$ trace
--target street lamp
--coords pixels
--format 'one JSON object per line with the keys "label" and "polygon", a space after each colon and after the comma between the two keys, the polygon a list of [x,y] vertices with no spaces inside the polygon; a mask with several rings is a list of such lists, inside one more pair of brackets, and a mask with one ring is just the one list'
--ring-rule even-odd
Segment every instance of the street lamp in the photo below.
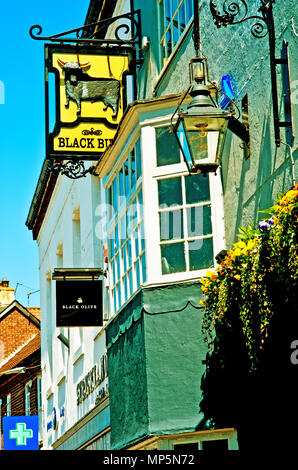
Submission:
{"label": "street lamp", "polygon": [[178,118],[173,130],[190,173],[197,172],[206,173],[212,171],[216,171],[220,163],[220,158],[223,150],[228,122],[232,115],[230,112],[221,110],[212,99],[210,90],[205,82],[204,65],[204,59],[198,59],[194,62],[197,62],[197,70],[188,94],[193,98],[185,111],[179,106]]}
{"label": "street lamp", "polygon": [[[199,9],[199,2],[194,0],[194,32],[193,37],[196,53],[196,57],[190,61],[190,75],[192,83],[184,95],[172,117],[173,120],[178,109],[177,119],[175,125],[171,125],[171,130],[175,135],[190,173],[202,173],[215,172],[220,165],[221,157],[224,147],[226,133],[228,128],[238,135],[248,146],[249,140],[249,134],[247,128],[239,121],[234,116],[234,112],[222,110],[216,103],[211,95],[210,83],[208,87],[207,59],[200,52]],[[192,99],[186,109],[182,109],[182,103],[189,94]],[[194,73],[194,66],[196,69]]]}

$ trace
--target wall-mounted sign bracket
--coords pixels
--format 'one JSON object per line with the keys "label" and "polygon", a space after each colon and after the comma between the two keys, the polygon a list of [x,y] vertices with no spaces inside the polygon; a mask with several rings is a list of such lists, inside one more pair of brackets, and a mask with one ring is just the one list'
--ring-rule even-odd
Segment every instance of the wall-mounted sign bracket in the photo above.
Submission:
{"label": "wall-mounted sign bracket", "polygon": [[[69,43],[69,47],[73,46],[76,50],[77,56],[85,48],[91,47],[103,50],[107,56],[117,49],[121,55],[124,50],[133,57],[130,63],[130,69],[122,76],[131,74],[135,77],[137,68],[140,68],[143,62],[142,38],[141,29],[141,14],[140,10],[136,10],[121,15],[87,24],[81,27],[73,29],[49,36],[42,36],[42,28],[39,24],[31,26],[29,33],[32,39],[56,43],[58,48]],[[81,155],[75,162],[70,158],[60,158],[59,162],[53,161],[51,171],[57,174],[62,174],[72,179],[84,178],[88,173],[92,173],[93,167],[85,168],[83,160],[92,159]],[[107,31],[112,24],[114,27],[113,38],[108,40],[105,36]],[[134,77],[134,93],[135,93],[136,82]],[[97,134],[103,131],[96,129]],[[46,67],[49,66],[46,59]],[[92,119],[98,122],[93,116]],[[112,126],[118,127],[112,123]],[[96,160],[96,155],[93,159]]]}
{"label": "wall-mounted sign bracket", "polygon": [[289,81],[289,73],[287,53],[286,54],[283,46],[282,58],[276,58],[275,43],[276,42],[273,9],[274,0],[260,0],[261,5],[257,12],[261,15],[249,15],[248,3],[244,0],[224,0],[222,9],[225,14],[220,13],[214,0],[210,0],[210,10],[217,28],[223,26],[239,24],[249,20],[252,21],[251,32],[255,38],[264,38],[268,33],[269,41],[271,78],[273,109],[275,138],[276,146],[280,147],[281,143],[280,128],[285,127],[291,130],[287,131],[292,135],[292,146],[293,144],[292,121],[289,115],[289,109],[291,108],[290,97],[290,91],[284,96],[285,110],[285,121],[281,121],[279,117],[278,91],[277,82],[277,74],[276,69],[277,65],[283,65],[283,77],[288,76],[288,84],[287,89],[290,88]]}
{"label": "wall-mounted sign bracket", "polygon": [[[123,46],[130,47],[137,51],[137,59],[136,61],[139,67],[143,64],[142,46],[141,23],[141,14],[140,9],[120,15],[91,23],[83,26],[50,36],[42,36],[42,27],[39,25],[32,25],[29,31],[31,38],[38,40],[48,41],[62,43],[73,43],[81,45],[117,46]],[[106,30],[115,23],[114,39],[109,39],[100,36],[105,34]],[[67,37],[67,36],[75,34],[75,37]]]}
{"label": "wall-mounted sign bracket", "polygon": [[52,275],[52,280],[65,280],[63,281],[72,280],[95,280],[99,278],[99,276],[105,276],[107,275],[106,271],[100,268],[55,268]]}
{"label": "wall-mounted sign bracket", "polygon": [[72,161],[70,160],[62,163],[60,162],[53,162],[50,168],[50,171],[54,173],[59,174],[59,173],[66,176],[71,179],[76,179],[84,177],[89,173],[92,173],[94,167],[92,164],[89,168],[85,169],[84,161]]}

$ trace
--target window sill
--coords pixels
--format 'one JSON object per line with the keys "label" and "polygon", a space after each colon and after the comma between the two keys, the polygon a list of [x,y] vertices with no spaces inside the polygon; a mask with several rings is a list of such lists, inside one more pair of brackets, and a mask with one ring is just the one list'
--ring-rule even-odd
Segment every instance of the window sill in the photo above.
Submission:
{"label": "window sill", "polygon": [[144,287],[159,285],[166,284],[173,284],[182,283],[186,281],[190,282],[191,281],[200,281],[201,277],[205,277],[207,271],[214,271],[216,266],[214,266],[209,268],[196,271],[175,273],[162,275],[159,276],[157,281],[155,276],[154,282],[149,280],[144,284]]}
{"label": "window sill", "polygon": [[73,356],[73,365],[75,365],[84,355],[83,348],[81,344],[74,353]]}

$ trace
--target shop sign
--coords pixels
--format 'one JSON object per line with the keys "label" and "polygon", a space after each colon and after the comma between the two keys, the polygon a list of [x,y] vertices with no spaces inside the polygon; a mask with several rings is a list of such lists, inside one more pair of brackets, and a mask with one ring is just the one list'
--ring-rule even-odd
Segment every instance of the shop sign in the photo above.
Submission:
{"label": "shop sign", "polygon": [[4,450],[38,450],[39,448],[38,434],[39,422],[37,415],[33,415],[29,416],[3,416],[3,446]]}
{"label": "shop sign", "polygon": [[102,280],[56,280],[56,323],[57,327],[72,327],[95,326],[103,326],[103,313],[102,290]]}
{"label": "shop sign", "polygon": [[88,45],[83,46],[60,44],[45,44],[45,76],[46,110],[47,159],[60,160],[82,159],[87,160],[97,160],[113,141],[118,126],[126,106],[127,75],[132,75],[132,68],[134,64],[134,53],[126,47],[111,48]]}
{"label": "shop sign", "polygon": [[107,356],[108,355],[104,354],[99,361],[85,376],[78,384],[76,389],[77,393],[77,406],[81,403],[98,387],[99,387],[108,376],[107,365]]}

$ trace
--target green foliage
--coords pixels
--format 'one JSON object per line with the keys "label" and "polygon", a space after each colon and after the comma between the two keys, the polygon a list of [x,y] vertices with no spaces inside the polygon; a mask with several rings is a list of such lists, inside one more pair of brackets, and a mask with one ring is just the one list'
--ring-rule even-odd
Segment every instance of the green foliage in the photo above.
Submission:
{"label": "green foliage", "polygon": [[205,306],[203,322],[203,332],[210,351],[218,357],[218,363],[225,367],[225,358],[230,355],[236,355],[241,353],[248,373],[258,370],[270,337],[272,319],[283,312],[297,308],[298,276],[297,220],[298,216],[298,185],[279,198],[277,204],[265,212],[271,215],[270,219],[261,221],[257,227],[252,223],[246,228],[240,227],[239,242],[235,244],[214,272],[208,271],[205,277],[201,279],[202,290],[207,299],[200,303]]}
{"label": "green foliage", "polygon": [[254,238],[260,234],[260,232],[258,228],[254,223],[251,219],[251,221],[250,224],[246,227],[240,227],[239,229],[239,233],[237,236],[240,240],[247,241]]}

